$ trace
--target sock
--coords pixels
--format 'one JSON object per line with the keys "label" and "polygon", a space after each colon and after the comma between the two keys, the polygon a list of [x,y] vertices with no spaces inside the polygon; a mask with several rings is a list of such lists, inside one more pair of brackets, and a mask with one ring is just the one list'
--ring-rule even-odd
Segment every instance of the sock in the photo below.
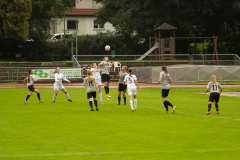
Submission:
{"label": "sock", "polygon": [[217,103],[215,105],[216,111],[219,111],[219,107]]}
{"label": "sock", "polygon": [[92,109],[92,101],[89,101],[90,108]]}
{"label": "sock", "polygon": [[68,100],[70,99],[69,94],[67,92],[65,95]]}
{"label": "sock", "polygon": [[118,104],[120,104],[121,98],[122,97],[118,96]]}
{"label": "sock", "polygon": [[136,111],[137,109],[137,99],[134,99],[134,107]]}
{"label": "sock", "polygon": [[37,93],[37,96],[40,101],[40,93]]}
{"label": "sock", "polygon": [[27,101],[29,99],[30,95],[27,95],[25,100]]}
{"label": "sock", "polygon": [[58,95],[54,95],[53,97],[53,101],[55,101],[57,96]]}
{"label": "sock", "polygon": [[166,111],[168,111],[168,105],[166,101],[163,102],[163,103],[165,107]]}
{"label": "sock", "polygon": [[94,100],[95,107],[98,108],[98,105],[97,100]]}
{"label": "sock", "polygon": [[208,104],[208,112],[211,110],[212,104]]}
{"label": "sock", "polygon": [[107,87],[107,94],[109,94],[109,87]]}
{"label": "sock", "polygon": [[102,94],[103,93],[99,92],[100,101],[102,101]]}
{"label": "sock", "polygon": [[126,104],[126,97],[124,97],[124,104]]}
{"label": "sock", "polygon": [[105,92],[107,95],[108,93],[107,88],[109,87],[104,86]]}
{"label": "sock", "polygon": [[165,100],[165,102],[166,102],[168,106],[173,107],[173,106],[169,101]]}
{"label": "sock", "polygon": [[134,110],[133,105],[133,103],[131,99],[130,101],[130,105],[132,110]]}

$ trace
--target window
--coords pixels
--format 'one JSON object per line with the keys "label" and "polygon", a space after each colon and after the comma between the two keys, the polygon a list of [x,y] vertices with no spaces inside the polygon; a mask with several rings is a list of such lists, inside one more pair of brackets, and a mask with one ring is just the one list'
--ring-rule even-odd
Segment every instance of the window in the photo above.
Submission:
{"label": "window", "polygon": [[77,20],[67,20],[67,29],[78,29],[78,25],[76,23]]}
{"label": "window", "polygon": [[97,29],[104,28],[104,24],[98,24],[96,20],[94,20],[94,29]]}

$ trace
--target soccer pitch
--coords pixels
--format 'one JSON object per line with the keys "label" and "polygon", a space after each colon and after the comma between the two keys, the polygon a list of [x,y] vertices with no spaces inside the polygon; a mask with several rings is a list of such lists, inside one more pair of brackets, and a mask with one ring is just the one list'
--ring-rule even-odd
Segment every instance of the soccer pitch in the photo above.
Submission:
{"label": "soccer pitch", "polygon": [[[55,103],[52,103],[53,89],[43,88],[38,88],[41,93],[41,98],[45,101],[39,104],[35,93],[31,96],[26,106],[23,102],[29,90],[21,88],[15,89],[0,89],[0,145],[0,160],[11,159],[40,159],[62,159],[77,160],[81,159],[92,160],[114,160],[159,159],[170,160],[174,159],[181,160],[192,159],[196,160],[211,159],[223,160],[228,159],[240,159],[240,126],[240,111],[239,113],[240,102],[239,98],[233,97],[221,96],[219,104],[220,110],[220,115],[216,114],[214,104],[212,107],[212,115],[205,115],[207,109],[208,95],[203,96],[199,93],[204,92],[205,88],[172,88],[169,95],[168,100],[177,106],[176,113],[165,113],[165,109],[161,101],[161,92],[160,88],[144,88],[137,94],[138,104],[138,110],[135,112],[131,112],[128,96],[127,98],[127,105],[121,105],[117,105],[117,89],[110,89],[110,94],[112,97],[110,101],[105,100],[103,105],[99,104],[99,111],[91,112],[86,96],[86,92],[85,88],[66,88],[73,102],[68,102],[64,94],[60,92]],[[237,91],[237,88],[225,88],[223,92],[230,91]]]}

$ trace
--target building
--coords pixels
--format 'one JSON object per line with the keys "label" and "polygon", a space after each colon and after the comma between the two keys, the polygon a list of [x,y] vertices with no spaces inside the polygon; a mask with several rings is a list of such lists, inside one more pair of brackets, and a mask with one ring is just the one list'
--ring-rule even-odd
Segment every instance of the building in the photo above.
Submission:
{"label": "building", "polygon": [[98,10],[101,6],[101,4],[97,4],[95,1],[91,0],[76,0],[75,2],[75,6],[72,10],[65,12],[65,16],[61,19],[51,19],[50,24],[50,34],[60,33],[64,33],[64,29],[66,34],[67,33],[74,33],[75,35],[76,31],[78,35],[95,34],[100,31],[104,32],[108,30],[113,31],[115,30],[111,23],[105,23],[104,25],[100,25],[96,23],[96,19],[94,15]]}

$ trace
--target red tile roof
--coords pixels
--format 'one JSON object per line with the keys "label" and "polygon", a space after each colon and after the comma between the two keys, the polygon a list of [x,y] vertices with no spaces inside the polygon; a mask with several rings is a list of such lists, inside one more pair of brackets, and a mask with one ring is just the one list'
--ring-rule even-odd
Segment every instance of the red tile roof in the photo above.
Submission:
{"label": "red tile roof", "polygon": [[81,16],[87,16],[85,15],[92,16],[98,11],[98,8],[89,9],[83,8],[73,8],[72,10],[65,12],[65,15]]}

